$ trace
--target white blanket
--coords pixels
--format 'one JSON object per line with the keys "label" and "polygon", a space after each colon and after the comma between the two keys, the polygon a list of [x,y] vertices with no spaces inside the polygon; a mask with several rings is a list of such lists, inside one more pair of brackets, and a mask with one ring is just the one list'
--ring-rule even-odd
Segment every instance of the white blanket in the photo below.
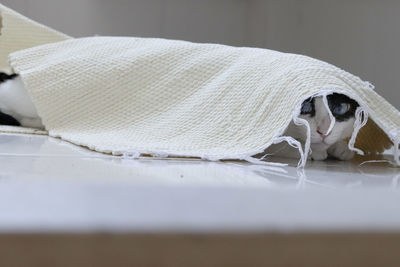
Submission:
{"label": "white blanket", "polygon": [[[393,143],[397,154],[400,131],[400,113],[375,92],[370,84],[332,65],[309,57],[256,48],[239,48],[214,44],[203,44],[161,39],[110,37],[94,37],[79,39],[70,39],[66,36],[46,28],[39,28],[55,38],[38,47],[36,35],[27,35],[26,28],[21,28],[8,9],[0,6],[3,18],[3,30],[13,25],[12,30],[4,31],[0,43],[16,42],[9,35],[25,33],[26,38],[32,39],[32,45],[25,44],[25,49],[10,54],[10,49],[0,48],[0,55],[9,54],[9,62],[15,72],[20,74],[44,123],[48,134],[100,152],[136,157],[140,155],[194,157],[213,160],[228,159],[241,159],[253,161],[252,156],[262,151],[278,140],[292,119],[296,119],[302,102],[311,95],[325,95],[332,92],[344,93],[358,101],[361,107],[350,147],[358,147],[368,153],[380,152]],[[359,138],[355,139],[362,119],[366,119],[368,115],[377,123],[387,136],[371,122],[360,133]],[[304,164],[309,144],[301,149]],[[32,23],[17,15],[25,23]]]}

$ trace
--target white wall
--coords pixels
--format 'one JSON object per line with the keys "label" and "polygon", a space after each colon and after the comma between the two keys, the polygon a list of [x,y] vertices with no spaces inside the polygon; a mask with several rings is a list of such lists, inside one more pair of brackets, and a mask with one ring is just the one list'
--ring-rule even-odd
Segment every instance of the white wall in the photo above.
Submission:
{"label": "white wall", "polygon": [[255,5],[254,9],[264,14],[264,26],[263,35],[254,34],[258,45],[278,50],[304,54],[328,61],[375,84],[377,91],[398,108],[400,108],[400,25],[400,1],[381,0],[276,0],[274,1],[254,1]]}
{"label": "white wall", "polygon": [[76,37],[98,34],[99,35],[130,35],[148,37],[159,37],[183,39],[201,42],[213,42],[240,45],[244,45],[248,1],[242,0],[67,0],[0,0],[4,4],[19,11],[33,19]]}
{"label": "white wall", "polygon": [[182,0],[12,0],[0,0],[4,4],[34,19],[74,36],[103,35],[127,35],[160,37],[182,39],[200,42],[214,42],[242,46],[252,46],[265,47],[277,50],[304,54],[325,60],[349,71],[376,85],[376,90],[397,107],[400,108],[400,69],[397,64],[400,60],[400,15],[400,1],[391,0]]}

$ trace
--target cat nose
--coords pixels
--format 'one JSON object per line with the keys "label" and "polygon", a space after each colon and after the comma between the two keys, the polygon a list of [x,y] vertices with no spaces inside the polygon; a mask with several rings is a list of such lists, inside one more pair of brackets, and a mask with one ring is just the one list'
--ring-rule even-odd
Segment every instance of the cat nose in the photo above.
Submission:
{"label": "cat nose", "polygon": [[319,129],[317,129],[317,133],[322,137],[325,138],[329,136],[330,134],[331,133],[327,134],[323,132]]}

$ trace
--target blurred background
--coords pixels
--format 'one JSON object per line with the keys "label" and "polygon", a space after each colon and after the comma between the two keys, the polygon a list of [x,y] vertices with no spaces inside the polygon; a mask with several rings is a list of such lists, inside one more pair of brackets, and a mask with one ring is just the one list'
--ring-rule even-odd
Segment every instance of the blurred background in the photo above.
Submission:
{"label": "blurred background", "polygon": [[209,42],[240,46],[262,47],[281,51],[304,54],[330,62],[374,84],[378,92],[400,110],[400,71],[398,66],[400,61],[400,1],[396,0],[187,0],[16,0],[0,0],[2,4],[14,9],[31,18],[75,37],[98,35],[157,37],[187,40],[197,42]]}

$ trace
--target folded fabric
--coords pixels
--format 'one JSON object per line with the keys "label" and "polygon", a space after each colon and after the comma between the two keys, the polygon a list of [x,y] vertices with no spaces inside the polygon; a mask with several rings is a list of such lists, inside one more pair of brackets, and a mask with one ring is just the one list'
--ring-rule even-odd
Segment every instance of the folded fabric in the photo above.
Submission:
{"label": "folded fabric", "polygon": [[[378,153],[394,145],[397,164],[400,129],[400,113],[373,90],[371,84],[328,63],[305,56],[255,48],[242,48],[213,44],[200,44],[182,41],[146,38],[120,37],[93,37],[74,39],[31,21],[0,5],[3,26],[2,30],[0,54],[1,64],[5,66],[5,58],[9,55],[9,63],[15,72],[20,74],[50,136],[57,137],[99,152],[136,157],[143,154],[157,156],[198,157],[211,160],[238,159],[253,161],[253,157],[281,138],[291,120],[296,119],[303,101],[313,95],[324,95],[334,92],[343,93],[356,100],[361,105],[350,146],[360,153]],[[301,150],[303,166],[309,147],[307,143]],[[25,36],[23,44],[16,36]],[[369,123],[362,127],[367,118]]]}

